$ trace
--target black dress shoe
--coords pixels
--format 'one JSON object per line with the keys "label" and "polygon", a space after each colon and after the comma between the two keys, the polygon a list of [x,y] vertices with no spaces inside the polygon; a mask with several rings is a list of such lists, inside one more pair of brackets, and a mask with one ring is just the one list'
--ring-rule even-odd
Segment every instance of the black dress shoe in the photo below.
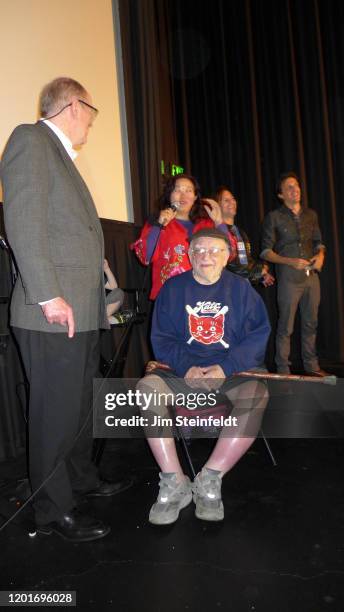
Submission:
{"label": "black dress shoe", "polygon": [[83,542],[90,541],[102,538],[110,532],[110,527],[102,523],[101,521],[87,515],[82,514],[78,510],[74,509],[64,515],[60,520],[44,525],[37,525],[37,532],[45,535],[49,535],[54,532],[66,540],[73,542]]}
{"label": "black dress shoe", "polygon": [[114,482],[105,480],[101,480],[99,486],[94,489],[81,494],[84,496],[89,497],[109,497],[115,495],[124,491],[130,488],[133,484],[133,480],[129,477]]}
{"label": "black dress shoe", "polygon": [[321,369],[317,369],[319,370],[310,371],[306,371],[306,374],[310,376],[314,376],[317,377],[322,378],[330,376],[331,375],[327,372]]}

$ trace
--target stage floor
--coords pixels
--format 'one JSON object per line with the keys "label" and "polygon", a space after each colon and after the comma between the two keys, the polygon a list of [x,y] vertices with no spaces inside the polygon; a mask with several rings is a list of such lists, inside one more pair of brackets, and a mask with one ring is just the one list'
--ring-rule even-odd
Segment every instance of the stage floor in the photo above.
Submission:
{"label": "stage floor", "polygon": [[[181,611],[208,612],[223,610],[237,612],[342,612],[344,608],[343,562],[344,558],[344,496],[343,477],[344,445],[341,439],[275,439],[270,441],[278,466],[272,465],[262,440],[257,440],[251,449],[225,479],[223,485],[225,520],[217,525],[195,519],[193,503],[182,511],[178,521],[168,527],[154,527],[148,523],[148,511],[157,494],[158,471],[144,440],[109,440],[102,461],[102,472],[109,477],[131,473],[136,479],[134,486],[117,497],[84,503],[83,507],[110,524],[113,531],[106,538],[92,543],[70,544],[55,535],[28,537],[23,520],[30,517],[26,512],[1,533],[1,590],[74,590],[77,595],[77,610],[99,610],[169,612]],[[2,518],[15,510],[15,504],[9,500],[13,492],[14,479],[24,474],[26,462],[22,459],[0,465],[1,492],[0,511]],[[193,457],[200,466],[209,451],[211,440],[195,440],[190,447]]]}

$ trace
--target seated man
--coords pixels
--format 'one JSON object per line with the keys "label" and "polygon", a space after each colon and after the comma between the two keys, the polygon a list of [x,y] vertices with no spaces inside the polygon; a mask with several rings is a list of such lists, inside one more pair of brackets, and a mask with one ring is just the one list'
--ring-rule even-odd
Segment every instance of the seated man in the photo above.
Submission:
{"label": "seated man", "polygon": [[[189,254],[192,270],[168,280],[161,290],[156,302],[153,316],[151,340],[156,359],[167,365],[170,369],[156,369],[153,374],[146,375],[139,383],[138,387],[142,392],[153,391],[170,396],[183,390],[187,393],[193,389],[210,392],[218,389],[228,397],[233,407],[232,414],[239,414],[238,427],[223,427],[213,452],[192,485],[184,474],[178,459],[173,437],[149,437],[148,442],[160,469],[160,492],[157,500],[151,509],[149,519],[153,524],[169,524],[177,520],[180,510],[192,502],[192,491],[196,509],[196,516],[201,519],[214,521],[223,520],[224,512],[221,497],[221,479],[251,446],[259,429],[262,415],[267,402],[268,396],[265,384],[254,379],[232,377],[235,372],[262,367],[270,327],[265,307],[260,297],[246,280],[225,270],[229,252],[229,243],[226,234],[208,227],[190,236]],[[160,404],[155,410],[163,411],[167,408]]]}

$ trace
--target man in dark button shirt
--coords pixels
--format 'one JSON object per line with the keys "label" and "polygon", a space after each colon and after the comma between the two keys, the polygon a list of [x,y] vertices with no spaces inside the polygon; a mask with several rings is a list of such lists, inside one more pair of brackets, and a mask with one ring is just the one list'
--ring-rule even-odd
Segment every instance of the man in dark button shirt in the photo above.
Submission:
{"label": "man in dark button shirt", "polygon": [[282,201],[282,205],[276,210],[271,211],[265,218],[263,224],[262,249],[260,257],[276,265],[277,287],[277,294],[279,313],[276,341],[276,364],[278,373],[290,373],[290,337],[293,332],[296,309],[300,306],[301,322],[302,358],[305,371],[314,375],[323,376],[327,374],[320,369],[316,349],[316,336],[320,295],[319,273],[323,267],[325,248],[322,242],[316,211],[301,206],[301,190],[297,175],[292,172],[281,174],[278,182],[277,195]]}

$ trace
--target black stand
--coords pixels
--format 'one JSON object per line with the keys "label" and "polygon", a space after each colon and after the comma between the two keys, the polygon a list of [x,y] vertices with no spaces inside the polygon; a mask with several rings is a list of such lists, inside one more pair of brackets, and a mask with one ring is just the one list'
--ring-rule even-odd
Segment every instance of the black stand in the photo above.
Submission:
{"label": "black stand", "polygon": [[[101,372],[104,378],[122,378],[133,329],[135,325],[143,323],[145,319],[146,313],[139,312],[139,303],[140,291],[136,289],[123,289],[124,292],[134,294],[134,308],[133,317],[127,322],[110,326],[113,329],[123,328],[123,333],[119,341],[118,347],[110,360],[106,360],[101,357]],[[101,460],[106,444],[106,438],[101,438],[94,441],[92,460],[98,466]]]}

